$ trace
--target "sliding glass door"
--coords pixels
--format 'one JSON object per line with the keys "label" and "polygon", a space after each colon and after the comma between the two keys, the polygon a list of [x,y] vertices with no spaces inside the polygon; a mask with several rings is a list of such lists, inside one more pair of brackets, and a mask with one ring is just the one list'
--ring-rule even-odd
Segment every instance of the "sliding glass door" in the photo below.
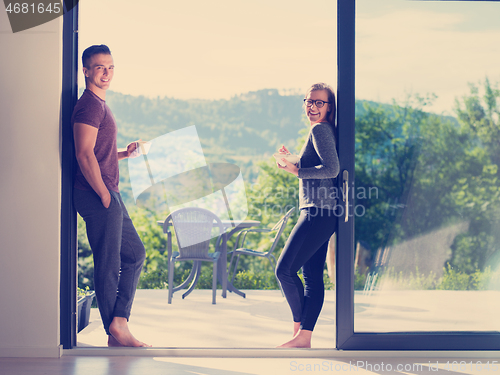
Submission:
{"label": "sliding glass door", "polygon": [[[338,0],[338,114],[341,173],[338,179],[344,201],[344,217],[340,220],[337,240],[336,309],[336,348],[350,350],[500,350],[500,322],[496,319],[500,298],[499,254],[500,244],[500,149],[499,104],[500,6],[499,2],[469,1]],[[63,272],[61,294],[61,340],[66,349],[75,346],[76,232],[74,211],[71,205],[71,181],[65,181],[62,208],[62,262],[72,272]],[[77,57],[76,16],[65,16],[64,47],[67,91],[75,90]],[[65,134],[64,160],[72,160],[71,137]],[[69,91],[65,97],[73,99],[63,105],[66,117],[70,115],[76,93]],[[72,162],[63,166],[63,176],[72,176]]]}
{"label": "sliding glass door", "polygon": [[496,318],[500,307],[500,98],[500,70],[497,63],[500,57],[500,4],[494,2],[452,1],[358,0],[355,5],[339,0],[339,147],[341,155],[343,192],[350,209],[348,220],[339,227],[337,347],[345,349],[392,349],[477,350],[500,349],[500,321]]}

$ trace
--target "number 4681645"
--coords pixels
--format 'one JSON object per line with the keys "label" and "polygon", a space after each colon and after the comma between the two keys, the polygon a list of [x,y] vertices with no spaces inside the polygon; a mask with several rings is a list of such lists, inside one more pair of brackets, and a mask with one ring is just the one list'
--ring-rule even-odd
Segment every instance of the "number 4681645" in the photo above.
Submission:
{"label": "number 4681645", "polygon": [[61,4],[56,2],[57,3],[49,3],[47,6],[43,3],[34,4],[36,3],[8,3],[6,7],[6,13],[23,14],[28,14],[28,13],[32,14],[39,13],[37,14],[46,13],[57,13],[55,14],[61,13]]}

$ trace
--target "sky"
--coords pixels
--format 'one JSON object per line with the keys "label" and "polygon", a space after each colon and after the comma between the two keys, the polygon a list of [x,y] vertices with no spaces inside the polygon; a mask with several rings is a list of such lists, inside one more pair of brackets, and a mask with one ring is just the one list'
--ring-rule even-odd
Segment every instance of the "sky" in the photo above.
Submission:
{"label": "sky", "polygon": [[[240,93],[274,87],[284,93],[303,93],[313,82],[324,81],[335,87],[337,82],[336,2],[332,0],[317,0],[312,3],[301,0],[192,0],[188,2],[153,0],[144,3],[128,0],[80,0],[79,46],[81,51],[91,44],[107,44],[111,49],[115,64],[115,75],[111,89],[125,94],[163,97],[213,99],[229,98]],[[477,83],[487,77],[493,82],[500,82],[500,2],[443,2],[392,0],[358,0],[356,27],[356,98],[383,102],[402,101],[409,95],[435,93],[438,97],[429,110],[440,113],[452,113],[455,98],[468,94],[468,83]],[[83,87],[83,74],[79,81]]]}

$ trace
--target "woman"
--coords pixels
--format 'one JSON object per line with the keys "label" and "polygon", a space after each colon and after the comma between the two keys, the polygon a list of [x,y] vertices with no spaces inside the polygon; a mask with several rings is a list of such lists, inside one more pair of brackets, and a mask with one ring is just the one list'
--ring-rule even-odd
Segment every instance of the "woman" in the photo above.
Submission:
{"label": "woman", "polygon": [[[277,265],[276,273],[292,312],[293,318],[293,338],[279,347],[310,348],[312,332],[322,308],[324,297],[324,289],[323,274],[329,239],[334,232],[337,224],[336,205],[336,193],[333,180],[339,174],[339,163],[335,145],[334,129],[335,125],[335,96],[331,87],[323,83],[317,83],[310,87],[304,100],[305,113],[311,124],[308,137],[299,155],[298,165],[288,162],[285,158],[281,159],[284,166],[277,163],[279,168],[295,175],[299,178],[299,200],[300,216],[288,239]],[[297,273],[302,268],[305,288]],[[283,146],[278,152],[285,154],[289,151]]]}

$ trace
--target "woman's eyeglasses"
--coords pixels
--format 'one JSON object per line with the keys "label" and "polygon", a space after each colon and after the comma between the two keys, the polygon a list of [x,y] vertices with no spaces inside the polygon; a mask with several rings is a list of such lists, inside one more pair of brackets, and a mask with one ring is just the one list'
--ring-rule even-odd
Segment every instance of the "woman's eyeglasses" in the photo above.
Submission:
{"label": "woman's eyeglasses", "polygon": [[314,104],[317,108],[321,108],[323,107],[325,103],[330,103],[325,101],[320,100],[316,100],[304,99],[304,102],[307,107],[311,107]]}

